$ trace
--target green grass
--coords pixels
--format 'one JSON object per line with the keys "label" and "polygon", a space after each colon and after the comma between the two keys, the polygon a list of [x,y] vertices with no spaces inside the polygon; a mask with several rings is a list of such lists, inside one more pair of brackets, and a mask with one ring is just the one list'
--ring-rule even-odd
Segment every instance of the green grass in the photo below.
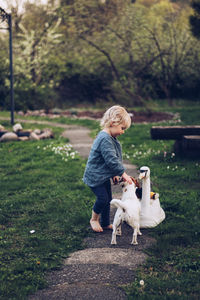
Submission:
{"label": "green grass", "polygon": [[[0,144],[0,176],[1,180],[0,207],[0,252],[1,256],[0,267],[0,299],[25,299],[27,295],[46,285],[44,274],[49,270],[59,267],[63,257],[67,256],[70,252],[82,248],[81,241],[86,233],[93,197],[88,188],[84,186],[81,180],[85,165],[85,161],[76,156],[65,161],[63,156],[54,152],[52,142],[57,150],[59,144],[62,148],[66,141],[58,137],[63,129],[54,128],[55,139],[37,142],[9,143]],[[155,228],[147,230],[149,234],[155,237],[157,242],[153,247],[147,250],[149,257],[147,263],[136,270],[136,276],[133,283],[124,287],[130,299],[199,299],[199,257],[199,234],[200,222],[199,218],[200,196],[199,178],[200,174],[200,160],[181,158],[173,154],[173,141],[157,141],[151,140],[150,129],[153,124],[135,124],[120,138],[123,148],[124,158],[127,158],[139,167],[146,165],[150,167],[153,190],[159,192],[161,204],[166,213],[166,220]],[[183,106],[179,103],[172,108],[165,107],[161,110],[179,112],[183,124],[200,124],[200,107],[197,103]],[[98,123],[90,120],[71,120],[63,118],[53,122],[74,123],[90,127],[93,131],[93,137],[99,129]],[[36,127],[28,124],[23,124],[24,128]],[[8,126],[10,122],[0,122]],[[140,285],[140,280],[144,280],[144,285]],[[155,109],[159,111],[160,107],[155,105]],[[32,235],[30,230],[36,230]],[[41,128],[47,126],[36,126]]]}
{"label": "green grass", "polygon": [[[131,299],[199,299],[200,283],[199,285],[200,271],[199,267],[200,265],[199,241],[200,225],[199,213],[200,205],[200,187],[199,183],[200,173],[200,161],[197,159],[187,159],[173,154],[173,145],[174,141],[155,141],[151,140],[150,133],[151,124],[147,125],[140,125],[138,124],[131,127],[120,139],[123,146],[124,156],[140,167],[143,165],[149,166],[151,170],[151,180],[153,183],[153,190],[159,192],[161,204],[166,213],[166,217],[165,221],[155,228],[147,231],[158,240],[156,245],[147,251],[149,258],[145,266],[139,268],[134,282],[126,288],[130,300]],[[179,108],[179,112],[181,116],[182,124],[200,124],[199,108],[194,110],[192,108]],[[140,280],[144,280],[144,285],[140,285]]]}
{"label": "green grass", "polygon": [[[166,217],[165,221],[155,228],[147,231],[156,238],[157,243],[152,249],[148,249],[149,258],[146,266],[142,267],[138,270],[134,283],[127,288],[130,299],[198,299],[200,285],[199,280],[200,273],[199,266],[200,257],[199,252],[199,244],[200,222],[199,218],[200,198],[200,189],[199,185],[200,169],[200,162],[196,160],[180,158],[173,154],[172,146],[173,142],[169,141],[168,142],[152,141],[150,138],[148,125],[138,125],[131,128],[127,131],[126,136],[121,137],[125,154],[133,163],[139,166],[146,165],[150,167],[151,171],[151,179],[153,183],[153,190],[159,192],[161,204],[166,213]],[[144,280],[144,286],[139,285],[140,280]],[[165,151],[166,157],[163,156]]]}
{"label": "green grass", "polygon": [[[45,272],[59,266],[63,257],[66,257],[70,252],[82,247],[81,242],[83,238],[87,233],[87,227],[93,199],[90,191],[82,182],[82,178],[85,162],[76,155],[68,157],[66,162],[66,152],[71,153],[74,151],[63,149],[67,141],[58,137],[61,129],[55,128],[56,138],[52,140],[4,143],[0,143],[0,153],[1,157],[0,170],[1,185],[0,202],[0,254],[1,258],[0,263],[0,299],[25,299],[27,294],[33,293],[39,288],[43,288],[46,284],[44,277]],[[54,152],[59,149],[57,154]],[[32,229],[36,232],[31,233]]]}

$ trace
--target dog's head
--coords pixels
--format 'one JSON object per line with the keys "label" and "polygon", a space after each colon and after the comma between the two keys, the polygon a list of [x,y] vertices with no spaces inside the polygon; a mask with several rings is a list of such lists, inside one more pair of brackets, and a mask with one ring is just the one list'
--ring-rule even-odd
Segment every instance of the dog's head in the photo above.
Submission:
{"label": "dog's head", "polygon": [[129,182],[123,181],[121,184],[121,185],[123,193],[130,191],[134,191],[135,193],[135,189],[139,187],[139,183],[138,182],[135,178],[131,177],[132,181],[133,181],[132,184],[127,183]]}

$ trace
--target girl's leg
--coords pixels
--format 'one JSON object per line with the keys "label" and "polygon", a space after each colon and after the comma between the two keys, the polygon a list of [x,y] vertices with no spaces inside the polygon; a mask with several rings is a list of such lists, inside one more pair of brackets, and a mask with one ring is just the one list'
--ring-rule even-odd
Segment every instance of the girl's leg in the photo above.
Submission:
{"label": "girl's leg", "polygon": [[[99,186],[91,188],[94,193],[96,196],[96,201],[93,207],[93,213],[95,213],[96,214],[93,216],[97,215],[96,218],[100,216],[101,213],[102,215],[101,225],[106,228],[109,224],[110,225],[109,219],[110,215],[110,202],[112,197],[111,194],[111,187],[110,180]],[[93,227],[91,223],[91,225],[94,231],[96,231]]]}
{"label": "girl's leg", "polygon": [[101,214],[101,226],[105,228],[109,228],[112,229],[112,225],[110,223],[110,201],[112,200],[112,196],[111,185],[110,180],[105,183],[105,187],[107,192],[107,199],[108,199],[104,208]]}
{"label": "girl's leg", "polygon": [[103,230],[101,226],[99,221],[100,217],[100,215],[95,213],[96,212],[92,211],[92,216],[90,220],[90,224],[92,228],[95,232],[103,232]]}

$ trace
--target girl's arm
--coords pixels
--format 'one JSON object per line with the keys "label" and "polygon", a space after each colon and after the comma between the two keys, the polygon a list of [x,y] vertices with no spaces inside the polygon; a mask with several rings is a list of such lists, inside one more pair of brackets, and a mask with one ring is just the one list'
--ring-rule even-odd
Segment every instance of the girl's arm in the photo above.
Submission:
{"label": "girl's arm", "polygon": [[116,150],[112,142],[108,139],[103,139],[101,142],[100,147],[100,151],[103,158],[106,164],[112,172],[114,176],[122,176],[123,172],[124,174],[125,169],[120,159],[117,155]]}
{"label": "girl's arm", "polygon": [[124,172],[121,177],[130,184],[132,184],[133,181],[132,181],[131,177],[127,174],[125,173],[127,172]]}
{"label": "girl's arm", "polygon": [[127,174],[126,173],[123,165],[119,158],[116,154],[116,151],[111,141],[106,139],[104,139],[101,143],[101,152],[106,164],[110,167],[109,168],[113,170],[113,173],[117,173],[115,174],[123,177],[122,178],[130,184],[132,184],[132,180],[130,176]]}

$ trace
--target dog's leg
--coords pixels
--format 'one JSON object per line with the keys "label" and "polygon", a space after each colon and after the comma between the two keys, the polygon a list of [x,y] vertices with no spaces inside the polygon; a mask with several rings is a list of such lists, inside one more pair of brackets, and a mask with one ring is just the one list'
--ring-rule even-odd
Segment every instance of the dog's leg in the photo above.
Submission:
{"label": "dog's leg", "polygon": [[137,233],[140,235],[142,235],[142,234],[140,230],[140,226],[138,225]]}
{"label": "dog's leg", "polygon": [[122,221],[119,215],[116,213],[113,223],[113,230],[112,235],[111,244],[115,244],[115,245],[117,244],[116,240],[117,230],[120,225],[121,225],[121,221]]}
{"label": "dog's leg", "polygon": [[115,226],[114,225],[113,223],[113,230],[112,235],[111,244],[116,245],[117,244],[116,239],[117,230]]}
{"label": "dog's leg", "polygon": [[117,229],[117,233],[115,233],[119,236],[121,236],[122,232],[121,228],[121,224],[120,224]]}
{"label": "dog's leg", "polygon": [[121,212],[116,216],[118,221],[116,221],[117,223],[116,227],[117,225],[117,233],[115,233],[119,236],[121,236],[122,232],[122,228],[121,230],[122,226],[122,216]]}
{"label": "dog's leg", "polygon": [[138,230],[136,226],[134,229],[133,236],[133,238],[131,244],[137,245],[138,244],[137,239],[137,232]]}

